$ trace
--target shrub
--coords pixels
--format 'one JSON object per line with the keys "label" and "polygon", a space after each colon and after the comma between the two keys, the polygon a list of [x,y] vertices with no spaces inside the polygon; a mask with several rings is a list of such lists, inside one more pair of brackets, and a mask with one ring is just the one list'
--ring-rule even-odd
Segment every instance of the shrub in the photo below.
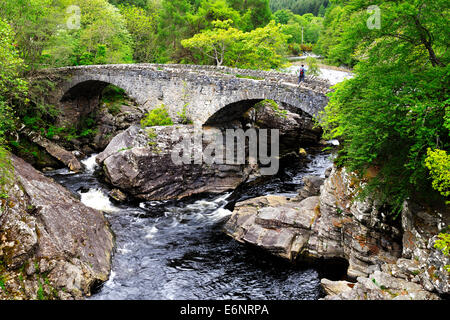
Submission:
{"label": "shrub", "polygon": [[146,114],[142,120],[141,121],[141,126],[142,128],[155,126],[167,126],[172,125],[174,124],[168,113],[166,106],[163,104],[159,107],[155,108]]}
{"label": "shrub", "polygon": [[188,110],[187,108],[188,104],[185,104],[181,112],[177,112],[177,116],[178,115],[180,119],[180,123],[183,124],[188,125],[186,124],[191,124],[193,123],[191,119],[187,116],[187,112]]}
{"label": "shrub", "polygon": [[[449,256],[450,252],[450,233],[446,232],[448,233],[440,233],[438,236],[438,240],[435,241],[434,247],[437,249],[442,251],[445,256]],[[447,272],[450,272],[450,265],[445,265],[445,267],[444,267]]]}
{"label": "shrub", "polygon": [[306,52],[310,52],[314,49],[313,48],[312,44],[301,44],[300,46],[301,50]]}
{"label": "shrub", "polygon": [[300,44],[295,43],[291,43],[293,44],[290,44],[288,48],[289,48],[290,51],[293,55],[298,56],[302,54],[302,50]]}
{"label": "shrub", "polygon": [[287,118],[287,111],[285,110],[280,109],[278,105],[274,100],[267,99],[261,101],[255,105],[255,109],[258,110],[262,107],[266,106],[271,108],[274,112],[277,117],[283,118]]}
{"label": "shrub", "polygon": [[7,191],[9,188],[10,183],[13,181],[14,173],[14,169],[10,160],[10,156],[9,151],[4,148],[5,147],[0,146],[0,198],[7,198]]}
{"label": "shrub", "polygon": [[450,197],[450,155],[448,155],[446,151],[437,149],[433,151],[428,147],[427,156],[424,163],[429,170],[432,178],[432,185],[435,190],[439,191],[442,196],[446,197]]}
{"label": "shrub", "polygon": [[315,76],[321,75],[320,74],[320,68],[318,67],[318,63],[316,58],[312,57],[307,57],[306,59],[306,63],[308,67],[308,74]]}

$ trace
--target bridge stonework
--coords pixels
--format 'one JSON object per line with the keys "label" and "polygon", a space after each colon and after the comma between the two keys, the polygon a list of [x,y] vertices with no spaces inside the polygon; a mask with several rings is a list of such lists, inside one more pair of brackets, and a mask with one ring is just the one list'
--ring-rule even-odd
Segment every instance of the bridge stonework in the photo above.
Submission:
{"label": "bridge stonework", "polygon": [[96,104],[103,88],[108,84],[112,84],[121,88],[142,108],[147,111],[164,104],[167,108],[170,115],[175,121],[180,120],[177,114],[186,107],[188,117],[197,125],[202,125],[212,122],[219,122],[236,116],[236,112],[244,112],[258,101],[269,99],[288,104],[301,110],[312,116],[317,115],[328,103],[327,93],[331,90],[328,82],[308,77],[299,87],[296,75],[270,71],[259,71],[209,66],[179,65],[135,64],[131,65],[104,65],[71,67],[42,70],[36,77],[52,79],[57,83],[52,94],[52,103],[61,105],[63,101],[79,101],[71,104],[66,108],[80,108],[80,100],[86,102],[96,98]]}

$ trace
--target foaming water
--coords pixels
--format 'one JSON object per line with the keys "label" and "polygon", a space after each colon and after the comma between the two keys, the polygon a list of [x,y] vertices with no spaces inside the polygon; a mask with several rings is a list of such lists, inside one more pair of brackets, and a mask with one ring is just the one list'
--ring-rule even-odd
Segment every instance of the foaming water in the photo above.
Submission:
{"label": "foaming water", "polygon": [[91,189],[87,192],[83,193],[80,192],[81,198],[81,202],[87,206],[104,212],[114,212],[120,210],[113,206],[109,198],[102,189]]}
{"label": "foaming water", "polygon": [[[232,213],[224,207],[230,202],[230,193],[214,196],[205,196],[197,200],[173,201],[150,201],[132,205],[113,205],[108,198],[108,187],[99,181],[94,173],[96,167],[91,167],[85,163],[92,163],[92,157],[84,161],[86,172],[72,175],[54,172],[48,174],[79,196],[82,202],[91,207],[104,211],[116,238],[116,246],[112,262],[112,271],[109,279],[91,299],[97,300],[122,299],[138,300],[143,299],[249,299],[257,300],[272,299],[291,300],[318,299],[320,295],[320,281],[318,272],[313,268],[296,266],[255,249],[237,242],[223,233],[223,225]],[[319,166],[317,171],[309,167],[288,176],[287,180],[290,184],[294,178],[313,173],[321,175],[329,165],[326,156],[312,157],[310,166]],[[274,193],[286,191],[280,186]],[[270,189],[265,189],[264,194],[271,193]]]}
{"label": "foaming water", "polygon": [[81,161],[81,162],[85,167],[85,171],[88,173],[93,173],[98,167],[98,165],[96,161],[97,154],[94,154],[89,157]]}

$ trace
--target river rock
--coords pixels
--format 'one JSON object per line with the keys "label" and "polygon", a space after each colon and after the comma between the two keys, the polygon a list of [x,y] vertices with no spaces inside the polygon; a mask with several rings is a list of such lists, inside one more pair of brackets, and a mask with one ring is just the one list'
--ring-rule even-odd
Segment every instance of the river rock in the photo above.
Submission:
{"label": "river rock", "polygon": [[293,261],[297,256],[307,245],[311,230],[312,225],[319,213],[317,209],[319,204],[319,197],[314,197],[308,198],[299,203],[290,200],[283,196],[270,196],[270,195],[247,200],[236,204],[232,215],[224,227],[226,233],[235,239],[240,242],[252,244],[265,249],[276,255]]}
{"label": "river rock", "polygon": [[316,196],[320,195],[320,188],[323,184],[325,179],[318,176],[305,176],[304,178],[303,176],[303,181],[304,185],[298,192],[297,200],[300,201],[307,198],[312,196]]}
{"label": "river rock", "polygon": [[32,142],[36,143],[38,145],[43,148],[46,152],[69,168],[72,172],[80,172],[82,168],[81,164],[78,160],[74,154],[66,150],[60,146],[49,140],[34,132],[31,131],[26,133]]}
{"label": "river rock", "polygon": [[341,293],[350,291],[353,287],[354,285],[355,284],[347,281],[332,281],[322,277],[321,282],[322,288],[323,288],[327,295],[336,295],[341,294]]}
{"label": "river rock", "polygon": [[87,207],[74,198],[70,192],[52,180],[44,176],[27,163],[13,155],[11,156],[15,177],[8,189],[8,199],[3,201],[0,216],[0,272],[5,285],[0,291],[0,299],[79,299],[90,295],[93,287],[107,280],[110,272],[113,243],[113,236],[106,220],[101,212]]}
{"label": "river rock", "polygon": [[382,271],[375,271],[367,277],[358,277],[356,282],[350,290],[337,291],[336,293],[326,291],[329,295],[325,297],[325,300],[440,300],[439,296],[424,289],[421,285],[402,279],[394,277]]}
{"label": "river rock", "polygon": [[111,107],[106,104],[101,104],[97,110],[96,121],[98,124],[95,137],[91,141],[90,146],[98,151],[103,151],[116,135],[130,127],[131,125],[139,123],[140,119],[144,116],[144,111],[132,103],[128,105],[124,104],[116,106],[117,110],[111,109]]}
{"label": "river rock", "polygon": [[[400,231],[382,221],[381,213],[376,210],[371,202],[361,203],[354,199],[356,187],[352,186],[352,176],[342,169],[334,171],[321,187],[320,197],[316,196],[307,198],[301,201],[297,199],[289,200],[283,197],[277,199],[279,205],[264,204],[269,202],[260,198],[246,200],[241,203],[237,203],[233,214],[225,227],[226,233],[239,241],[256,245],[266,249],[279,256],[292,260],[298,259],[313,260],[342,258],[349,262],[348,274],[350,277],[367,276],[370,272],[370,266],[395,262],[401,255],[401,242]],[[321,183],[320,179],[305,178],[313,193]],[[283,244],[284,248],[269,248],[271,243]],[[263,240],[271,237],[271,241]]]}
{"label": "river rock", "polygon": [[[329,258],[339,258],[347,260],[349,264],[347,274],[352,279],[357,279],[356,283],[349,289],[341,284],[324,281],[324,288],[330,295],[325,299],[440,299],[437,294],[448,295],[449,286],[448,273],[443,266],[450,264],[449,258],[433,247],[438,235],[449,222],[448,208],[427,210],[409,200],[405,202],[400,223],[399,219],[395,220],[369,197],[363,202],[356,197],[361,183],[356,176],[350,173],[344,168],[333,168],[329,176],[320,188],[320,195],[307,198],[302,200],[298,198],[290,199],[280,196],[268,196],[245,200],[236,204],[233,214],[225,226],[225,232],[236,240],[263,248],[276,255],[293,261],[302,259],[319,261]],[[306,177],[307,189],[314,193],[321,182],[317,180],[313,181]]]}
{"label": "river rock", "polygon": [[186,137],[201,137],[203,133],[203,143],[194,147],[193,155],[201,153],[207,145],[215,140],[216,135],[221,133],[220,129],[208,128],[197,134],[193,126],[180,126],[155,127],[143,129],[139,126],[134,125],[114,138],[105,150],[97,156],[96,161],[103,167],[107,178],[112,185],[128,193],[137,198],[148,200],[155,200],[178,199],[196,194],[207,193],[222,193],[229,190],[233,190],[246,179],[251,171],[246,165],[214,164],[209,165],[202,161],[197,165],[193,160],[186,164],[175,164],[172,158],[172,150]]}

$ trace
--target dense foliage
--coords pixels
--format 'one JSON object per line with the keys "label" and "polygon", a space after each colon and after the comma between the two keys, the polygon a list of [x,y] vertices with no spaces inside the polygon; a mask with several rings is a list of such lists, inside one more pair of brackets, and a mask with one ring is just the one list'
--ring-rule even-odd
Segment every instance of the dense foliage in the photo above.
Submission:
{"label": "dense foliage", "polygon": [[24,80],[20,78],[20,71],[24,66],[23,61],[19,56],[14,43],[14,35],[9,25],[0,18],[0,198],[6,198],[6,187],[12,178],[12,168],[9,159],[9,155],[5,145],[5,140],[8,134],[15,130],[17,120],[14,114],[13,109],[14,103],[23,99],[27,90],[27,84]]}
{"label": "dense foliage", "polygon": [[272,69],[279,67],[284,61],[286,50],[286,43],[288,36],[282,33],[281,27],[272,22],[263,28],[258,28],[249,32],[243,32],[231,26],[233,20],[219,21],[213,21],[214,29],[210,30],[206,30],[189,39],[183,40],[182,45],[188,48],[197,48],[204,54],[215,62],[219,66],[223,64],[230,66],[244,68]]}
{"label": "dense foliage", "polygon": [[16,119],[13,112],[14,103],[19,103],[26,100],[26,93],[28,89],[28,84],[20,76],[21,72],[25,66],[17,51],[13,33],[10,26],[4,21],[0,19],[0,145],[4,143],[4,139],[8,132],[12,132],[15,128],[16,124]]}
{"label": "dense foliage", "polygon": [[432,150],[429,148],[427,152],[427,158],[425,159],[425,163],[426,167],[430,170],[430,174],[432,178],[432,184],[433,188],[439,192],[445,197],[450,197],[450,155],[446,151],[437,149],[436,150]]}
{"label": "dense foliage", "polygon": [[329,0],[270,0],[270,6],[273,12],[284,9],[288,9],[296,14],[303,15],[308,13],[312,13],[316,16],[324,16],[326,8],[329,4]]}
{"label": "dense foliage", "polygon": [[[285,60],[277,59],[259,64],[256,50],[271,57],[280,55],[284,57],[288,46],[293,54],[301,54],[302,49],[312,50],[312,44],[317,43],[322,25],[322,18],[315,17],[310,13],[303,16],[297,15],[288,10],[282,10],[273,14],[269,6],[269,0],[136,0],[129,1],[115,0],[0,0],[0,16],[8,22],[15,33],[15,40],[21,56],[31,70],[48,67],[114,63],[186,63],[205,64],[218,63],[204,48],[200,50],[194,45],[182,46],[181,41],[197,36],[198,40],[206,35],[226,28],[217,26],[218,22],[230,21],[230,31],[237,31],[238,36],[258,35],[260,39],[253,41],[253,56],[257,59],[240,59],[240,64],[233,59],[224,59],[223,63],[230,66],[239,65],[254,68],[279,68]],[[272,30],[277,30],[273,37],[279,39],[264,41],[264,48],[258,48],[263,33]],[[248,48],[249,42],[238,44],[235,49],[240,46]],[[269,23],[274,20],[283,27]],[[278,45],[278,40],[284,41],[282,45]]]}
{"label": "dense foliage", "polygon": [[173,125],[173,122],[168,113],[167,108],[165,105],[161,105],[157,107],[156,107],[146,114],[140,123],[142,128],[157,126],[166,126]]}
{"label": "dense foliage", "polygon": [[[363,178],[368,169],[377,172],[376,176],[368,181],[366,192],[376,193],[383,202],[391,205],[394,210],[399,209],[404,199],[411,196],[429,201],[436,195],[431,190],[431,178],[425,164],[428,148],[446,150],[450,148],[448,113],[449,104],[448,32],[446,32],[446,15],[449,5],[448,1],[419,1],[415,0],[393,1],[385,1],[379,6],[383,15],[381,29],[369,29],[366,24],[369,15],[366,9],[371,1],[355,0],[353,1],[337,1],[338,8],[344,13],[352,27],[343,24],[343,31],[329,48],[330,52],[341,50],[351,52],[356,61],[354,78],[338,84],[324,115],[323,120],[328,138],[340,138],[344,142],[338,162],[360,173]],[[433,168],[447,166],[433,162]],[[444,159],[434,157],[434,162]],[[327,14],[332,14],[335,9],[331,9]]]}

